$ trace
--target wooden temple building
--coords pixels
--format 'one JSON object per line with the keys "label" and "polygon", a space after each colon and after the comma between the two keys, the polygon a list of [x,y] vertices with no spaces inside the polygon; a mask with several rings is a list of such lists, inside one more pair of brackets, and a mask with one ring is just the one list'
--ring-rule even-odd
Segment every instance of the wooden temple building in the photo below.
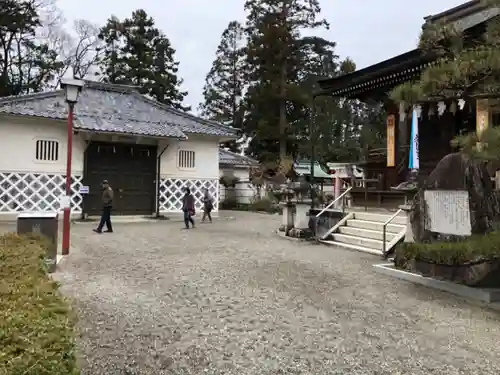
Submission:
{"label": "wooden temple building", "polygon": [[[375,101],[383,103],[387,114],[387,148],[383,150],[372,150],[365,166],[366,180],[372,182],[369,192],[373,203],[380,204],[386,200],[398,205],[403,197],[391,188],[406,180],[408,173],[408,160],[411,131],[412,111],[404,109],[389,99],[390,90],[403,83],[418,80],[422,72],[434,60],[417,48],[408,52],[346,75],[319,81],[320,90],[314,96],[330,96],[363,101]],[[437,102],[421,104],[421,115],[419,119],[419,142],[420,174],[423,178],[430,173],[441,158],[453,151],[449,142],[457,135],[477,130],[477,127],[484,127],[491,123],[494,115],[486,104],[487,99],[463,101],[459,103],[456,98]],[[453,23],[458,28],[468,33],[484,33],[486,22],[500,14],[499,10],[486,7],[482,0],[474,0],[438,14],[424,18],[424,25],[440,22]],[[361,200],[366,196],[360,187],[356,187]],[[356,193],[353,188],[354,200]]]}

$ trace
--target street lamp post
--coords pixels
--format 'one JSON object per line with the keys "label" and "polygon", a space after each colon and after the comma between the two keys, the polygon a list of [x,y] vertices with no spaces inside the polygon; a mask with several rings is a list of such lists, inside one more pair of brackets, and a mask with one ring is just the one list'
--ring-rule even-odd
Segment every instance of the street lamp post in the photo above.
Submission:
{"label": "street lamp post", "polygon": [[62,255],[69,255],[70,241],[70,223],[71,201],[71,186],[72,180],[71,176],[72,170],[72,158],[73,136],[73,123],[74,107],[77,102],[79,94],[84,86],[84,81],[76,79],[63,79],[61,82],[61,87],[65,92],[65,99],[68,104],[67,138],[67,149],[66,172],[65,194],[63,208],[64,209],[63,218]]}

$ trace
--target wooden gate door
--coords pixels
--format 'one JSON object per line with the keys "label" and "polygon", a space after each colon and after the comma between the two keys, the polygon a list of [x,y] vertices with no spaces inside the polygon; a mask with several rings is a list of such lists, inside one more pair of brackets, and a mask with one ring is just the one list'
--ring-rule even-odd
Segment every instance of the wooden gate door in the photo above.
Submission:
{"label": "wooden gate door", "polygon": [[114,191],[113,213],[119,215],[151,215],[154,211],[156,188],[156,146],[150,146],[131,144],[92,142],[86,150],[86,166],[85,185],[89,185],[90,191],[84,202],[85,212],[91,215],[97,215],[101,210],[102,206],[101,195],[102,191],[100,185],[103,180],[108,180]]}

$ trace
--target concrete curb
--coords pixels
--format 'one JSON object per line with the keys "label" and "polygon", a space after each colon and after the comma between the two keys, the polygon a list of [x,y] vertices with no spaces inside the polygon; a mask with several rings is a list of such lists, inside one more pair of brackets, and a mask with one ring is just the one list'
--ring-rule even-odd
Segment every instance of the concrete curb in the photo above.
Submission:
{"label": "concrete curb", "polygon": [[469,301],[478,303],[481,305],[489,307],[495,310],[500,310],[500,289],[496,289],[474,288],[446,281],[439,280],[402,270],[396,269],[393,264],[383,263],[385,264],[377,264],[373,265],[375,271],[384,275],[434,289],[446,292],[465,299]]}

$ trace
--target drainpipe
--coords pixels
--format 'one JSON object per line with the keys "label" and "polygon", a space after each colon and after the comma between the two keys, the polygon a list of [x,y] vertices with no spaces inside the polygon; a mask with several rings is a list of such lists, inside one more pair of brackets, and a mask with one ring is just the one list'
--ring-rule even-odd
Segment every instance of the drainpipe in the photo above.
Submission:
{"label": "drainpipe", "polygon": [[[83,172],[82,185],[85,186],[87,180],[88,174],[88,166],[87,159],[88,155],[87,152],[88,148],[92,141],[90,139],[89,141],[85,142],[85,146],[83,162]],[[82,206],[81,219],[82,221],[86,219],[85,202],[87,201],[88,203],[88,194],[83,194],[82,197]]]}
{"label": "drainpipe", "polygon": [[160,190],[161,170],[161,158],[163,154],[167,149],[170,145],[166,145],[162,150],[157,157],[157,170],[156,183],[157,187],[156,192],[156,218],[160,218]]}

